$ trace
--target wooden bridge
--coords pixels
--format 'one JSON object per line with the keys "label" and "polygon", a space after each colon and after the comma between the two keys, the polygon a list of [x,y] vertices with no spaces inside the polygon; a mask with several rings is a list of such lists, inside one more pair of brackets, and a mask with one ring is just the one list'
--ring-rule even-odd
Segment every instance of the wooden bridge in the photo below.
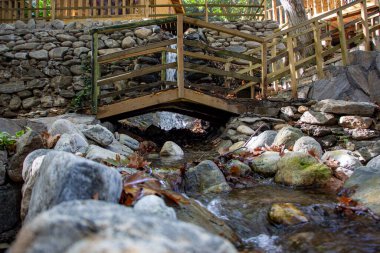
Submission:
{"label": "wooden bridge", "polygon": [[[293,97],[297,98],[297,78],[304,67],[315,67],[318,77],[322,79],[324,62],[339,51],[344,65],[348,64],[348,45],[364,43],[365,50],[370,50],[370,40],[380,28],[380,24],[371,20],[379,20],[379,11],[367,13],[366,0],[358,0],[311,19],[303,24],[278,32],[266,37],[259,37],[221,26],[181,15],[174,17],[92,29],[91,33],[93,37],[92,63],[93,67],[92,84],[92,104],[94,113],[101,119],[117,117],[121,118],[136,113],[164,108],[211,115],[217,112],[236,113],[244,112],[246,103],[242,103],[236,96],[240,91],[250,90],[250,99],[265,99],[274,92],[280,92],[283,81],[288,79]],[[150,25],[159,25],[163,30],[171,31],[175,38],[147,45],[99,56],[98,52],[98,41],[99,35],[125,29],[129,29]],[[242,53],[228,51],[223,49],[214,48],[201,41],[184,39],[184,32],[189,28],[205,28],[257,43],[258,47]],[[163,57],[160,64],[114,76],[101,77],[100,72],[101,65],[126,59],[157,53],[161,53]],[[133,88],[111,91],[101,91],[103,85],[111,85],[115,82],[122,80],[128,80],[156,72],[161,72],[161,81],[153,83],[145,83]],[[217,85],[198,83],[190,83],[184,79],[187,72],[204,73],[213,77],[220,76],[224,83]],[[344,20],[343,11],[354,6],[360,6],[360,18],[353,20]],[[332,15],[336,15],[338,24],[337,28],[330,30],[323,19]],[[165,70],[174,68],[177,70],[177,81],[165,81]],[[334,45],[323,46],[324,42],[337,33],[341,41]],[[176,52],[178,61],[170,63],[165,62],[165,56],[167,52]],[[206,66],[190,63],[187,59],[202,59],[213,64]],[[303,42],[304,35],[312,35],[312,40]],[[356,27],[355,33],[348,36],[348,32],[352,26]],[[277,46],[282,43],[286,45],[286,49]],[[105,103],[106,99],[112,99],[111,103]],[[174,50],[170,45],[177,45]]]}

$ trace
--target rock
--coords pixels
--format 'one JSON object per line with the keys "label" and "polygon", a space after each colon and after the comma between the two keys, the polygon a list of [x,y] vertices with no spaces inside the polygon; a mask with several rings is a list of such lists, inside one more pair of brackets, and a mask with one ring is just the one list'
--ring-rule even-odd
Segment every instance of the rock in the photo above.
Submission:
{"label": "rock", "polygon": [[100,147],[95,145],[89,145],[89,146],[86,153],[86,158],[95,161],[100,162],[104,161],[108,159],[116,159],[117,155],[121,155],[121,159],[125,159],[126,157],[122,155],[106,149]]}
{"label": "rock", "polygon": [[185,188],[186,192],[197,193],[215,193],[226,192],[231,190],[230,186],[227,183],[225,179],[223,174],[214,162],[206,160],[196,166],[189,169],[186,173]]}
{"label": "rock", "polygon": [[[233,253],[237,252],[231,243],[196,226],[178,221],[173,221],[157,217],[138,214],[132,209],[119,205],[100,201],[87,200],[83,201],[70,201],[63,203],[40,215],[29,224],[25,225],[11,248],[9,253],[22,252],[36,253],[41,252],[70,253],[89,252],[101,252],[105,253],[118,252],[176,252]],[[59,236],[65,235],[65,240],[54,240]]]}
{"label": "rock", "polygon": [[120,154],[124,156],[129,156],[129,155],[133,154],[134,151],[128,147],[129,146],[124,145],[115,139],[114,139],[112,143],[106,147],[106,149],[112,151],[112,152]]}
{"label": "rock", "polygon": [[37,132],[31,130],[28,131],[17,140],[16,148],[16,152],[10,161],[9,166],[7,173],[11,180],[15,182],[22,182],[23,180],[22,175],[23,163],[28,154],[35,150],[43,147],[43,141],[41,137]]}
{"label": "rock", "polygon": [[111,54],[114,53],[122,51],[122,49],[120,48],[110,48],[108,49],[103,49],[99,50],[99,55]]}
{"label": "rock", "polygon": [[6,169],[7,169],[8,157],[7,151],[1,150],[0,151],[0,186],[4,184],[5,182],[5,177],[7,172]]}
{"label": "rock", "polygon": [[238,125],[237,131],[243,134],[247,135],[251,135],[255,133],[255,131],[249,127],[245,125],[240,125],[239,127]]}
{"label": "rock", "polygon": [[0,44],[0,54],[4,53],[10,50],[8,46],[7,48],[7,46],[2,44],[1,46]]}
{"label": "rock", "polygon": [[173,208],[169,207],[168,208],[163,200],[163,199],[155,195],[149,195],[140,199],[134,206],[134,210],[139,213],[144,214],[151,216],[156,216],[163,219],[172,220],[176,220],[176,214]]}
{"label": "rock", "polygon": [[229,152],[232,152],[237,151],[244,146],[245,142],[246,141],[239,141],[235,143],[229,147]]}
{"label": "rock", "polygon": [[136,41],[131,37],[129,36],[125,38],[124,38],[122,42],[122,48],[124,49],[134,47],[136,45]]}
{"label": "rock", "polygon": [[65,23],[64,25],[64,21],[57,19],[53,20],[51,22],[52,27],[58,30],[60,30],[64,29]]}
{"label": "rock", "polygon": [[373,142],[368,144],[364,146],[359,148],[355,153],[357,153],[362,157],[364,161],[368,161],[375,157],[380,155],[380,141],[375,141]]}
{"label": "rock", "polygon": [[68,152],[73,154],[77,152],[85,153],[89,144],[88,144],[87,140],[82,137],[81,135],[75,134],[68,134],[64,133],[66,134],[62,134],[60,138],[56,144],[54,148],[54,150]]}
{"label": "rock", "polygon": [[26,88],[23,81],[14,81],[16,82],[2,83],[0,86],[0,93],[8,94],[15,93],[22,91],[24,91]]}
{"label": "rock", "polygon": [[332,175],[331,169],[325,165],[318,162],[318,160],[311,156],[307,154],[295,152],[285,154],[276,164],[277,170],[275,177],[275,183],[281,183],[286,185],[295,186],[310,186],[321,185],[325,183],[329,180]]}
{"label": "rock", "polygon": [[304,112],[299,121],[299,122],[311,124],[320,125],[332,125],[336,124],[337,120],[333,114],[325,113],[321,112],[317,112],[310,110],[305,112]]}
{"label": "rock", "polygon": [[29,57],[33,59],[40,60],[47,60],[49,59],[48,52],[47,50],[40,50],[36,51],[33,51],[29,53]]}
{"label": "rock", "polygon": [[122,183],[120,174],[117,171],[103,165],[81,158],[66,152],[52,152],[47,154],[43,160],[39,170],[39,174],[34,185],[30,201],[29,210],[25,221],[30,221],[40,213],[47,210],[63,202],[73,200],[94,199],[117,203],[119,199],[122,189]]}
{"label": "rock", "polygon": [[148,36],[152,35],[153,32],[152,29],[148,29],[144,27],[140,28],[139,28],[134,31],[134,33],[138,38],[143,39],[147,38]]}
{"label": "rock", "polygon": [[376,107],[376,105],[371,103],[363,102],[356,102],[340,100],[326,99],[321,101],[320,101],[316,104],[313,106],[314,110],[328,113],[347,115],[369,116],[373,115]]}
{"label": "rock", "polygon": [[248,50],[247,49],[247,48],[243,46],[237,45],[232,45],[227,47],[226,46],[225,50],[234,52],[238,53],[242,53]]}
{"label": "rock", "polygon": [[354,193],[351,197],[352,199],[357,201],[362,204],[370,208],[375,214],[380,215],[380,188],[378,187],[380,184],[380,172],[378,164],[376,166],[372,165],[373,166],[369,165],[356,168],[354,172],[348,180],[344,183],[344,188],[350,188],[354,189]]}
{"label": "rock", "polygon": [[0,124],[1,128],[0,131],[3,131],[8,133],[11,135],[15,135],[15,134],[23,129],[18,123],[17,125],[17,121],[9,119],[4,118],[0,118]]}
{"label": "rock", "polygon": [[362,166],[362,165],[358,158],[355,157],[350,151],[346,150],[333,150],[335,151],[331,151],[325,152],[325,154],[321,157],[322,161],[327,161],[328,159],[332,159],[338,162],[340,167],[343,167],[348,169],[353,170],[358,167]]}
{"label": "rock", "polygon": [[175,143],[171,141],[166,141],[168,142],[165,142],[160,152],[160,155],[163,156],[183,156],[184,154],[183,150]]}
{"label": "rock", "polygon": [[19,228],[20,224],[20,208],[21,194],[20,185],[8,184],[0,185],[0,201],[1,205],[0,212],[0,243],[9,243],[13,241],[16,234]]}
{"label": "rock", "polygon": [[13,110],[14,111],[18,110],[21,106],[22,102],[20,98],[21,97],[15,96],[13,96],[9,103],[9,109]]}
{"label": "rock", "polygon": [[370,70],[368,75],[369,93],[369,95],[372,103],[373,102],[379,104],[380,102],[380,90],[378,85],[380,82],[380,71],[377,72],[376,70]]}
{"label": "rock", "polygon": [[248,150],[252,151],[257,148],[259,147],[263,147],[266,145],[271,146],[273,142],[276,137],[277,133],[276,131],[268,130],[263,132],[255,138],[253,138],[249,141],[248,142],[246,146]]}
{"label": "rock", "polygon": [[366,129],[370,128],[373,122],[373,119],[368,117],[352,116],[343,116],[339,118],[339,125],[343,127],[347,128],[356,129],[354,128]]}
{"label": "rock", "polygon": [[88,53],[90,50],[89,48],[85,47],[78,47],[74,49],[74,54],[79,57],[80,55]]}
{"label": "rock", "polygon": [[356,65],[352,65],[347,67],[347,77],[350,83],[359,88],[366,94],[369,95],[369,85],[367,79],[366,74],[360,66]]}
{"label": "rock", "polygon": [[24,51],[24,50],[26,51],[33,50],[39,47],[40,45],[40,43],[32,42],[28,43],[24,43],[13,47],[13,51]]}
{"label": "rock", "polygon": [[367,167],[371,167],[378,168],[380,167],[380,155],[377,156],[369,161],[367,164]]}
{"label": "rock", "polygon": [[59,134],[77,134],[83,138],[84,139],[86,139],[82,132],[70,121],[66,119],[59,119],[55,121],[54,122],[49,129],[49,133],[53,136]]}
{"label": "rock", "polygon": [[302,223],[308,222],[308,218],[306,217],[304,213],[291,203],[276,203],[271,206],[269,213],[269,219],[273,222],[277,224],[290,225],[296,225]]}
{"label": "rock", "polygon": [[226,165],[226,169],[231,175],[236,176],[246,176],[251,173],[251,168],[246,164],[238,160],[230,160]]}
{"label": "rock", "polygon": [[58,48],[54,48],[49,51],[49,57],[52,59],[62,59],[69,49],[69,47],[56,47]]}
{"label": "rock", "polygon": [[353,129],[351,132],[352,138],[355,140],[365,140],[375,138],[380,136],[379,131],[367,129]]}
{"label": "rock", "polygon": [[107,46],[105,47],[112,48],[119,48],[120,46],[120,45],[116,40],[112,39],[107,39],[103,41],[105,42],[103,43]]}
{"label": "rock", "polygon": [[109,145],[114,141],[114,137],[112,133],[106,128],[102,126],[99,124],[95,125],[86,126],[83,130],[82,128],[82,133],[88,138],[100,145],[104,147]]}
{"label": "rock", "polygon": [[295,115],[296,108],[295,108],[291,106],[285,106],[287,107],[282,107],[280,110],[280,111],[282,114],[284,118],[284,119],[288,120],[292,119]]}
{"label": "rock", "polygon": [[140,142],[131,137],[125,134],[120,134],[119,136],[119,140],[121,144],[125,145],[134,150],[138,150],[140,146]]}
{"label": "rock", "polygon": [[223,154],[227,152],[228,152],[230,146],[233,144],[231,140],[223,140],[218,144],[217,148],[216,148],[219,154]]}
{"label": "rock", "polygon": [[314,154],[319,157],[321,157],[323,153],[321,145],[313,138],[308,136],[306,136],[299,138],[295,143],[293,149],[293,151],[298,152],[309,154],[312,152]]}
{"label": "rock", "polygon": [[68,34],[62,34],[64,33],[56,35],[56,39],[57,37],[58,41],[62,42],[69,41],[74,42],[78,39],[77,38],[73,36]]}
{"label": "rock", "polygon": [[279,152],[267,151],[265,152],[259,156],[253,158],[251,165],[253,171],[267,177],[274,176],[276,173],[278,168],[277,168],[276,164],[280,158],[281,158]]}
{"label": "rock", "polygon": [[286,148],[290,148],[290,147],[294,146],[295,142],[304,135],[300,129],[292,127],[288,126],[290,127],[285,127],[280,130],[276,136],[273,142],[273,145],[277,145],[277,146],[281,145],[285,145]]}

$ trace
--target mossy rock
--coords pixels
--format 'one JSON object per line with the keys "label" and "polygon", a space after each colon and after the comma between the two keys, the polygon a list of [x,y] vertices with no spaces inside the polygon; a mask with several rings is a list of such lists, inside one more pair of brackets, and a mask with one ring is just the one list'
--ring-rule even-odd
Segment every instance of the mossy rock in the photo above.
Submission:
{"label": "mossy rock", "polygon": [[321,163],[319,163],[317,159],[307,154],[297,152],[293,152],[287,154],[278,161],[276,165],[277,171],[275,177],[275,183],[281,183],[286,185],[295,186],[317,186],[322,185],[327,182],[332,175],[331,169],[325,165]]}
{"label": "mossy rock", "polygon": [[296,225],[296,224],[308,222],[308,218],[306,217],[304,213],[293,204],[291,203],[277,203],[273,204],[270,210],[268,215],[270,220],[271,221],[276,224],[291,225]]}

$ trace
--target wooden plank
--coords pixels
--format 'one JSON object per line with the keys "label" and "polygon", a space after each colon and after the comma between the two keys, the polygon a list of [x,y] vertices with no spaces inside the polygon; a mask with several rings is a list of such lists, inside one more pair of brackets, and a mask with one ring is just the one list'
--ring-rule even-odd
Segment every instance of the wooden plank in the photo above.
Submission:
{"label": "wooden plank", "polygon": [[20,19],[23,20],[25,19],[25,0],[21,0],[20,3]]}
{"label": "wooden plank", "polygon": [[249,72],[255,70],[261,66],[261,64],[254,64],[256,65],[251,65],[248,67],[237,71],[237,73],[242,74],[248,73]]}
{"label": "wooden plank", "polygon": [[28,19],[32,18],[32,12],[33,6],[32,5],[32,1],[29,1],[28,12]]}
{"label": "wooden plank", "polygon": [[161,71],[163,69],[171,68],[175,68],[177,67],[177,63],[173,62],[175,63],[171,63],[163,65],[156,65],[133,71],[131,71],[127,73],[115,76],[105,78],[98,81],[98,85],[102,85],[111,83],[117,81],[129,79],[140,76],[152,73]]}
{"label": "wooden plank", "polygon": [[130,49],[126,49],[118,52],[108,54],[100,56],[99,57],[98,59],[99,63],[105,63],[127,58],[157,52],[162,51],[164,46],[165,47],[177,43],[177,39],[175,38],[176,39],[172,39],[159,42],[150,44],[143,46],[135,47]]}
{"label": "wooden plank", "polygon": [[291,77],[291,81],[292,97],[294,98],[298,98],[296,74],[295,63],[295,57],[293,47],[293,38],[292,38],[289,33],[287,36],[287,46],[289,54],[288,56],[289,58],[289,66]]}
{"label": "wooden plank", "polygon": [[51,8],[50,12],[51,16],[51,20],[54,20],[57,14],[56,13],[56,0],[51,0]]}
{"label": "wooden plank", "polygon": [[99,65],[97,60],[98,58],[98,42],[99,38],[98,33],[94,33],[92,37],[92,111],[95,115],[97,113],[98,101],[99,94],[100,90],[98,84],[98,80],[100,76],[100,70]]}
{"label": "wooden plank", "polygon": [[208,7],[208,0],[205,0],[205,8],[204,6],[205,10],[205,21],[208,22],[209,22],[209,18]]}
{"label": "wooden plank", "polygon": [[[184,55],[187,56],[195,58],[207,60],[212,61],[227,63],[231,61],[225,58],[217,57],[210,55],[203,54],[201,53],[186,51],[184,51]],[[168,49],[165,50],[168,52],[177,53],[177,50],[168,48]]]}
{"label": "wooden plank", "polygon": [[225,56],[232,57],[239,60],[243,59],[244,60],[250,61],[254,63],[261,63],[261,60],[251,56],[240,53],[238,53],[230,51],[217,49],[210,46],[204,43],[198,41],[190,40],[184,40],[184,44],[187,46],[197,47],[205,50],[208,51],[214,52],[215,55],[221,56]]}
{"label": "wooden plank", "polygon": [[340,41],[342,58],[343,65],[346,66],[348,62],[348,52],[346,38],[344,26],[344,22],[343,17],[342,10],[339,10],[337,13],[338,17],[337,17],[339,33],[339,37]]}
{"label": "wooden plank", "polygon": [[190,24],[197,26],[214,30],[228,34],[246,39],[246,40],[255,41],[261,43],[264,41],[262,38],[241,32],[235,29],[229,29],[225,27],[218,25],[210,23],[200,20],[192,18],[186,17],[184,17],[184,22]]}
{"label": "wooden plank", "polygon": [[257,84],[257,82],[250,82],[248,83],[243,85],[229,92],[231,94],[236,94],[241,91],[245,89],[255,87],[255,84]]}
{"label": "wooden plank", "polygon": [[[161,54],[161,64],[164,65],[167,63],[166,60],[166,51],[162,51]],[[166,69],[162,69],[164,70],[161,70],[161,81],[166,81]]]}
{"label": "wooden plank", "polygon": [[110,105],[100,106],[97,115],[97,119],[101,119],[124,113],[142,109],[160,104],[171,102],[178,100],[178,92],[176,88],[171,90],[161,91],[161,92],[140,97],[119,102]]}
{"label": "wooden plank", "polygon": [[111,16],[112,14],[112,7],[111,9],[112,4],[111,0],[108,0],[107,5],[107,16]]}
{"label": "wooden plank", "polygon": [[260,78],[247,75],[243,74],[239,74],[235,72],[231,71],[227,71],[218,69],[196,64],[186,62],[184,65],[186,71],[193,72],[197,72],[215,75],[231,77],[236,78],[242,80],[254,81],[259,82]]}
{"label": "wooden plank", "polygon": [[122,0],[122,7],[123,5],[122,10],[122,14],[123,16],[127,14],[127,11],[126,0]]}
{"label": "wooden plank", "polygon": [[180,98],[184,97],[184,78],[185,80],[184,73],[184,33],[183,35],[184,29],[183,31],[184,23],[184,18],[183,14],[179,14],[178,16],[177,14],[177,65],[178,63],[177,75],[178,93],[178,97]]}
{"label": "wooden plank", "polygon": [[264,42],[261,46],[262,53],[261,54],[262,58],[261,59],[262,64],[261,65],[261,91],[262,97],[264,100],[267,96],[267,88],[268,84],[267,75],[268,70],[267,67],[268,67],[267,62],[267,44],[265,43]]}
{"label": "wooden plank", "polygon": [[324,77],[323,70],[323,62],[324,60],[322,54],[322,46],[320,38],[321,34],[321,31],[317,21],[313,23],[313,30],[314,42],[316,61],[316,65],[318,78],[321,79]]}
{"label": "wooden plank", "polygon": [[366,0],[363,0],[361,3],[361,12],[362,26],[364,38],[365,51],[369,51],[371,50],[370,43],[370,37],[368,24],[368,20],[367,5]]}

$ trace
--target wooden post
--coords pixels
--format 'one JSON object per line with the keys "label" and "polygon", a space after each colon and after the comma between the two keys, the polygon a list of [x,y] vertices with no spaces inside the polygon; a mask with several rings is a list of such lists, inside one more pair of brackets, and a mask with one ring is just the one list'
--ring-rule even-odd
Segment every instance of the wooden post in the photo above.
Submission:
{"label": "wooden post", "polygon": [[126,8],[127,10],[126,5],[126,0],[123,0],[122,3],[122,7],[123,5],[122,10],[122,15],[126,15],[127,13]]}
{"label": "wooden post", "polygon": [[365,51],[370,51],[370,38],[368,24],[368,20],[367,7],[366,0],[364,0],[360,3],[361,9],[361,16],[363,33],[364,39]]}
{"label": "wooden post", "polygon": [[272,0],[272,7],[273,15],[273,19],[278,22],[278,18],[277,7],[277,0]]}
{"label": "wooden post", "polygon": [[279,9],[279,23],[281,27],[284,23],[283,14],[283,9],[282,4]]}
{"label": "wooden post", "polygon": [[205,21],[208,22],[209,21],[208,12],[208,0],[205,0]]}
{"label": "wooden post", "polygon": [[[225,83],[224,87],[229,88],[230,88],[231,79],[230,77],[226,77],[225,82]],[[230,72],[231,67],[231,63],[229,62],[225,64],[225,71],[226,71]]]}
{"label": "wooden post", "polygon": [[298,98],[297,85],[296,75],[295,60],[294,54],[293,39],[289,33],[287,35],[287,43],[289,62],[289,66],[291,78],[291,84],[292,94],[292,98]]}
{"label": "wooden post", "polygon": [[29,1],[28,10],[28,19],[31,19],[32,17],[32,1]]}
{"label": "wooden post", "polygon": [[321,79],[324,77],[323,70],[323,66],[322,47],[320,37],[321,36],[321,32],[318,21],[315,21],[313,24],[314,43],[315,51],[316,62],[317,72],[318,78]]}
{"label": "wooden post", "polygon": [[337,17],[339,33],[339,37],[340,41],[342,58],[343,65],[346,66],[348,62],[348,54],[346,38],[344,26],[344,22],[343,17],[342,10],[341,10],[337,12],[338,17]]}
{"label": "wooden post", "polygon": [[[275,57],[277,54],[277,49],[276,47],[279,41],[278,37],[273,39],[273,43],[274,45],[272,47],[271,53],[271,57]],[[277,69],[277,61],[276,61],[272,63],[272,72],[275,72]],[[274,88],[275,92],[278,92],[278,85],[279,81],[277,80],[275,81],[274,82]]]}
{"label": "wooden post", "polygon": [[[161,56],[161,64],[164,65],[166,64],[166,51],[162,51]],[[164,70],[161,70],[161,81],[166,81],[166,69],[162,69]]]}
{"label": "wooden post", "polygon": [[100,76],[100,70],[98,62],[98,33],[94,33],[92,37],[92,110],[93,114],[97,114],[98,101],[99,93],[100,91],[97,82]]}
{"label": "wooden post", "polygon": [[183,49],[184,51],[183,36],[183,14],[179,14],[178,16],[177,14],[177,65],[177,77],[178,95],[179,99],[184,97],[184,54]]}
{"label": "wooden post", "polygon": [[54,20],[56,17],[56,0],[51,0],[51,11],[50,9],[51,20]]}
{"label": "wooden post", "polygon": [[145,18],[149,18],[149,0],[145,0],[145,8],[144,13],[145,11],[144,15],[145,13]]}
{"label": "wooden post", "polygon": [[267,82],[267,45],[265,41],[261,46],[262,53],[261,56],[261,65],[262,63],[261,70],[261,87],[262,97],[264,100],[267,96],[267,87],[268,83]]}
{"label": "wooden post", "polygon": [[263,4],[264,6],[264,19],[267,20],[268,19],[267,6],[267,0],[264,0]]}
{"label": "wooden post", "polygon": [[[250,88],[250,95],[251,99],[255,99],[256,94],[255,93],[255,85],[253,84]],[[253,63],[251,62],[249,62],[249,68],[250,66],[249,75],[252,76],[253,76],[253,68],[252,70]]]}

